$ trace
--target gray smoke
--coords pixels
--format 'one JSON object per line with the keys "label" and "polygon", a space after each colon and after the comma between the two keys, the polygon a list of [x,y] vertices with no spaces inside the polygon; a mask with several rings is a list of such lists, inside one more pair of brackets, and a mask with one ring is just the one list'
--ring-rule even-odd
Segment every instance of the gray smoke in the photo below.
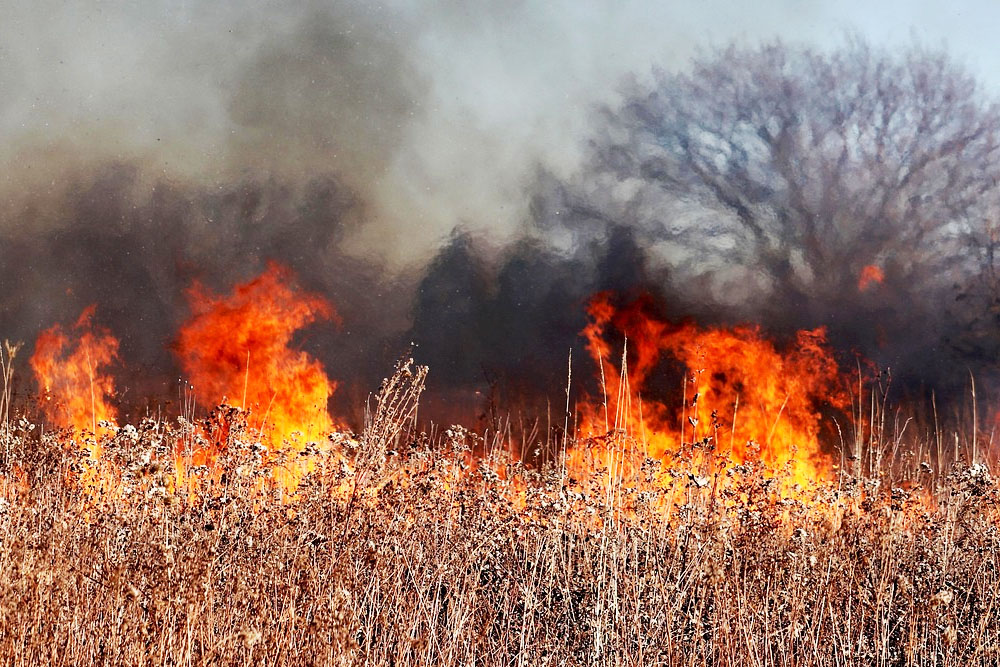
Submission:
{"label": "gray smoke", "polygon": [[[697,283],[675,286],[670,253],[650,245],[627,212],[611,216],[580,203],[578,180],[592,168],[589,144],[603,129],[596,107],[621,105],[626,75],[650,83],[653,64],[681,69],[698,46],[784,34],[830,46],[835,30],[854,25],[877,41],[907,39],[912,24],[935,40],[952,20],[923,5],[890,7],[883,22],[867,3],[805,5],[790,0],[742,9],[720,0],[685,9],[638,1],[585,3],[459,2],[231,2],[152,0],[142,3],[0,2],[0,166],[0,337],[32,341],[38,331],[97,302],[99,320],[122,338],[123,381],[133,401],[173,393],[177,372],[168,344],[186,313],[184,290],[197,278],[220,292],[260,271],[271,258],[289,265],[305,287],[328,295],[344,318],[341,329],[315,327],[301,341],[322,358],[333,377],[353,379],[337,399],[355,407],[411,340],[431,371],[442,406],[469,388],[511,402],[515,396],[560,395],[567,347],[576,345],[586,299],[596,289],[647,290],[660,295],[669,314],[722,322]],[[977,71],[993,71],[991,35],[960,41]],[[569,213],[577,225],[554,221]]]}

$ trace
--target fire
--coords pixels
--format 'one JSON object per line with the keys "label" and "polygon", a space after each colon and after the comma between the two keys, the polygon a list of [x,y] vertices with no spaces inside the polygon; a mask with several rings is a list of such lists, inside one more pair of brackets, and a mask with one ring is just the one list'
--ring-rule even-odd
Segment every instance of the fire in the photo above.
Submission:
{"label": "fire", "polygon": [[866,291],[874,285],[883,283],[885,275],[882,269],[876,265],[865,265],[862,269],[859,275],[858,286],[858,291]]}
{"label": "fire", "polygon": [[[110,400],[115,394],[114,380],[107,372],[107,368],[117,357],[119,342],[106,330],[93,325],[92,321],[96,308],[92,305],[83,311],[68,334],[58,324],[40,334],[29,362],[43,396],[42,407],[47,420],[55,427],[70,429],[78,434],[87,433],[98,436],[100,422],[116,422],[117,413]],[[95,445],[91,445],[94,454],[99,455]]]}
{"label": "fire", "polygon": [[180,331],[176,346],[182,367],[201,399],[212,404],[230,404],[249,412],[251,424],[262,434],[263,442],[273,451],[303,448],[307,442],[321,441],[335,428],[326,406],[337,385],[329,379],[318,361],[292,345],[292,336],[302,328],[319,320],[336,318],[334,308],[320,296],[301,292],[294,286],[291,271],[272,263],[265,272],[251,281],[236,286],[229,296],[214,295],[197,283],[188,291],[193,315]]}
{"label": "fire", "polygon": [[[654,313],[652,297],[642,297],[619,306],[609,292],[596,295],[588,306],[590,322],[583,332],[591,358],[599,365],[602,395],[578,407],[580,441],[568,442],[567,470],[577,479],[604,471],[622,481],[625,475],[638,475],[650,460],[663,464],[659,477],[665,483],[688,477],[698,486],[742,463],[805,486],[827,478],[832,469],[830,455],[821,443],[824,435],[823,409],[842,411],[850,404],[845,382],[821,329],[799,332],[788,345],[776,345],[754,327],[716,328],[672,322]],[[189,291],[192,315],[178,333],[174,350],[200,404],[211,409],[207,418],[197,423],[182,419],[171,446],[143,454],[143,466],[172,470],[159,485],[171,491],[185,489],[188,500],[201,497],[206,488],[223,488],[233,477],[224,475],[226,468],[268,471],[253,482],[259,492],[275,488],[294,495],[304,475],[325,465],[325,455],[338,451],[328,438],[337,428],[327,406],[338,385],[328,377],[320,362],[295,345],[293,336],[311,323],[338,318],[334,309],[323,297],[300,290],[289,270],[272,263],[263,274],[220,295],[196,283]],[[114,385],[106,367],[116,358],[118,343],[107,331],[92,326],[94,307],[85,310],[69,335],[57,326],[40,335],[30,363],[46,396],[45,413],[53,424],[102,436],[106,454],[103,458],[95,437],[87,443],[93,455],[82,482],[105,497],[119,498],[127,466],[114,467],[126,459],[140,436],[116,427],[98,435],[99,422],[115,420]],[[256,452],[251,469],[232,462],[249,451]],[[351,465],[350,455],[341,452],[338,463]]]}
{"label": "fire", "polygon": [[[607,390],[607,400],[587,402],[582,409],[584,428],[593,433],[620,432],[641,442],[646,456],[669,464],[678,457],[687,456],[706,471],[757,460],[774,472],[787,470],[794,482],[802,484],[821,479],[829,472],[830,460],[821,445],[822,420],[820,410],[824,405],[840,411],[850,405],[842,378],[821,329],[799,332],[793,342],[782,350],[765,338],[756,327],[702,328],[690,323],[674,324],[651,314],[651,299],[643,297],[616,309],[608,292],[595,296],[588,307],[591,321],[584,331],[590,356],[601,366],[602,381]],[[685,380],[674,398],[654,386],[661,366],[672,363],[682,365]],[[625,361],[616,368],[612,361],[613,347],[607,337],[614,332],[624,335],[628,351]],[[614,451],[599,454],[604,464],[613,463]]]}

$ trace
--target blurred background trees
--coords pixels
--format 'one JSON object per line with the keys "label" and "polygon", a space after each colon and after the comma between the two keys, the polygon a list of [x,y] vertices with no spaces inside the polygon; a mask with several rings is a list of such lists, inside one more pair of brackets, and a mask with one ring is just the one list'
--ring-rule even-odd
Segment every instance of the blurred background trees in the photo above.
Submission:
{"label": "blurred background trees", "polygon": [[629,224],[673,275],[736,319],[752,319],[776,330],[826,325],[836,346],[854,349],[927,380],[930,367],[970,356],[995,362],[1000,345],[1000,305],[996,261],[1000,163],[1000,106],[979,88],[974,77],[944,52],[914,46],[900,53],[878,49],[856,38],[834,51],[820,51],[774,43],[755,48],[732,46],[705,54],[682,72],[657,71],[650,81],[628,83],[620,106],[601,110],[602,123],[592,137],[586,169],[570,181],[544,186],[537,208],[541,227],[585,236],[611,224]]}

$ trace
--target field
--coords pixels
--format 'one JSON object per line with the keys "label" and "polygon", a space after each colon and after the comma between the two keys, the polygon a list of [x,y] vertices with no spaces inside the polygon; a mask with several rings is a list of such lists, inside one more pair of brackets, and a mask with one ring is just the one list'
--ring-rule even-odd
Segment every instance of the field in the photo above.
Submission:
{"label": "field", "polygon": [[0,666],[373,665],[377,666],[1000,667],[1000,70],[999,3],[730,2],[413,2],[393,0],[60,2],[4,2],[0,29]]}
{"label": "field", "polygon": [[[967,441],[940,431],[892,438],[873,428],[858,446],[863,455],[823,481],[802,486],[788,469],[775,470],[750,455],[739,465],[711,465],[694,449],[674,455],[669,468],[641,453],[644,444],[624,429],[560,444],[575,454],[530,467],[510,456],[511,429],[477,435],[457,427],[424,433],[415,430],[414,414],[426,371],[404,361],[371,403],[364,431],[269,458],[237,408],[219,410],[206,420],[146,420],[133,427],[101,426],[102,455],[66,445],[74,436],[7,415],[2,430],[0,505],[0,652],[3,664],[209,665],[213,664],[700,665],[991,665],[1000,659],[997,487],[986,464],[968,465]],[[212,462],[195,462],[198,442],[226,425]],[[922,458],[945,438],[955,439],[951,455]],[[888,453],[876,470],[865,450]],[[294,489],[282,481],[281,471],[295,477]]]}

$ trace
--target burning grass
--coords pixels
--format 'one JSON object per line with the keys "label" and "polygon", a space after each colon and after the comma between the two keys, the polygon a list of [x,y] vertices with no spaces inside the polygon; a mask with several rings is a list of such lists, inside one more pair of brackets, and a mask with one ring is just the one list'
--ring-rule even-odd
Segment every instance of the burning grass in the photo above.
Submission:
{"label": "burning grass", "polygon": [[[941,427],[894,426],[883,400],[853,397],[819,331],[803,332],[783,346],[750,329],[720,330],[658,320],[641,300],[616,309],[606,294],[594,299],[586,335],[602,394],[581,400],[560,429],[528,442],[508,425],[485,433],[421,427],[416,411],[428,370],[404,359],[370,402],[361,432],[346,433],[324,409],[336,383],[292,342],[297,328],[335,313],[329,304],[294,288],[287,273],[274,268],[222,297],[194,291],[192,320],[182,329],[179,346],[185,369],[219,406],[199,417],[186,407],[182,416],[119,425],[112,410],[113,386],[105,372],[117,349],[111,334],[92,326],[90,310],[75,325],[76,340],[58,328],[43,334],[30,362],[44,391],[39,409],[14,405],[10,389],[17,346],[5,345],[0,363],[0,661],[9,664],[429,664],[948,665],[995,664],[1000,658],[997,604],[1000,488],[985,462],[976,417],[946,453]],[[679,405],[671,406],[649,382],[665,360],[684,369]],[[839,443],[823,443],[824,409],[845,420]],[[630,351],[611,364],[615,334]],[[541,451],[534,463],[518,460],[512,452]]]}
{"label": "burning grass", "polygon": [[[842,472],[831,482],[800,487],[794,478],[752,458],[705,478],[681,459],[665,485],[660,462],[652,459],[609,483],[604,469],[573,479],[559,461],[534,469],[510,458],[509,432],[477,435],[460,428],[423,434],[412,427],[424,371],[404,362],[378,395],[363,433],[335,437],[330,447],[310,454],[314,463],[290,497],[272,475],[286,460],[264,455],[258,431],[242,426],[238,408],[229,408],[227,439],[211,466],[186,468],[182,485],[171,455],[220,415],[199,422],[146,420],[137,426],[109,427],[98,463],[85,450],[67,451],[67,431],[40,432],[25,420],[5,423],[0,496],[0,653],[7,664],[692,664],[697,665],[992,664],[999,658],[997,607],[1000,492],[987,465],[954,463],[946,472],[923,466],[914,471],[922,489],[894,487],[886,477],[856,478]],[[116,494],[96,494],[72,480],[88,464],[116,471]],[[642,446],[620,432],[607,435],[622,449]]]}

